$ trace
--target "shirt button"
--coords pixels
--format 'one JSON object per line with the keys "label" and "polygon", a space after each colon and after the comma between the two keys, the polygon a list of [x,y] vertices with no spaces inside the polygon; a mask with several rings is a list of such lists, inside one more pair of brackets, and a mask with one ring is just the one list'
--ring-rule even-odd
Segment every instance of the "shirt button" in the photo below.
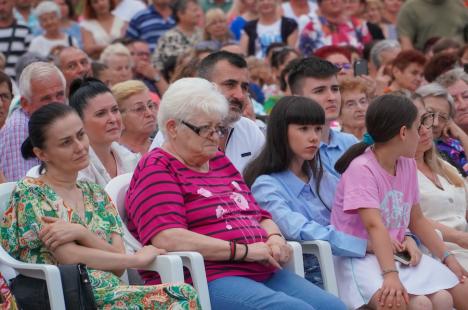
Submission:
{"label": "shirt button", "polygon": [[454,203],[454,200],[452,198],[448,198],[448,200],[450,203]]}

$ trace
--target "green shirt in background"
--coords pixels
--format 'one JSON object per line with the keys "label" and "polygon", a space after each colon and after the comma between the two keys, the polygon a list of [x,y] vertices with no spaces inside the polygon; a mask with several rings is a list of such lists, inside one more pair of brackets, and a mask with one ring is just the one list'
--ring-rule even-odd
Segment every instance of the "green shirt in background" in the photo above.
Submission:
{"label": "green shirt in background", "polygon": [[468,8],[465,7],[462,0],[407,0],[401,8],[397,21],[397,29],[399,36],[405,36],[410,38],[415,48],[422,50],[426,41],[433,37],[444,37],[456,39],[462,43],[464,42],[464,28],[468,26]]}

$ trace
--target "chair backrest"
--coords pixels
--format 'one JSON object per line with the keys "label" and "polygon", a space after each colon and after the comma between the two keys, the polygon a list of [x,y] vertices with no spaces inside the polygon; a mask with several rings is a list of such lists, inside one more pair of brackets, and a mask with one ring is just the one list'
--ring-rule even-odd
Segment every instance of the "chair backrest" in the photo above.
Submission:
{"label": "chair backrest", "polygon": [[38,178],[40,175],[39,171],[40,165],[37,165],[28,170],[28,173],[27,171],[26,176],[34,178]]}
{"label": "chair backrest", "polygon": [[[9,182],[0,184],[0,215],[1,217],[7,208],[8,208],[11,194],[16,186],[16,182]],[[14,269],[3,264],[0,264],[0,271],[4,277],[8,280],[14,278],[17,274]],[[0,261],[7,260],[8,253],[2,248],[0,252]]]}
{"label": "chair backrest", "polygon": [[133,237],[126,227],[127,219],[125,207],[125,196],[130,183],[132,177],[132,173],[126,173],[118,176],[109,181],[109,182],[105,188],[106,191],[114,203],[124,224],[123,231],[124,235],[123,237],[127,252],[129,253],[133,253],[142,247],[141,243]]}
{"label": "chair backrest", "polygon": [[16,182],[6,182],[8,183],[4,183],[0,184],[0,216],[3,215],[4,211],[6,210],[9,204],[10,197],[16,185]]}
{"label": "chair backrest", "polygon": [[115,205],[118,210],[120,216],[125,224],[127,221],[125,206],[125,196],[130,183],[132,177],[132,173],[127,173],[118,176],[114,178],[109,181],[105,188],[106,192],[108,193]]}

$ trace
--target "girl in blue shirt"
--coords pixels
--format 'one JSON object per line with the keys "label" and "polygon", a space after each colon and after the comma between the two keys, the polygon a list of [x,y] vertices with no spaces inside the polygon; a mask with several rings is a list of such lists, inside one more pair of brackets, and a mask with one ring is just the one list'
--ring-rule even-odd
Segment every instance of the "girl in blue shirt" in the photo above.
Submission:
{"label": "girl in blue shirt", "polygon": [[[253,194],[260,206],[270,212],[286,239],[299,241],[316,240],[324,240],[329,242],[334,255],[353,257],[362,257],[366,254],[367,241],[362,239],[337,231],[330,224],[331,208],[338,179],[327,172],[322,166],[318,149],[320,145],[320,140],[322,128],[325,123],[325,114],[320,105],[311,99],[297,96],[287,96],[279,100],[272,110],[268,122],[266,143],[261,153],[246,169],[244,175],[246,183],[250,186]],[[305,255],[304,260],[306,278],[315,284],[324,287],[317,258],[312,255]]]}

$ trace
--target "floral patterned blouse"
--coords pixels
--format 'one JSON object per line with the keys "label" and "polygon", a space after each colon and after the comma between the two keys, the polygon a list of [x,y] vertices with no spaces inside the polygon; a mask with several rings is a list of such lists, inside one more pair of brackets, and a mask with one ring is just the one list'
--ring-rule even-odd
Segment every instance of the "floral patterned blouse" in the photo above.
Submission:
{"label": "floral patterned blouse", "polygon": [[317,49],[323,46],[333,45],[340,46],[352,46],[360,50],[363,50],[365,44],[369,43],[372,39],[371,35],[370,35],[365,21],[353,17],[348,21],[337,24],[332,23],[322,16],[317,16],[310,16],[310,21],[305,26],[300,34],[299,41],[299,47],[304,56],[310,56]]}
{"label": "floral patterned blouse", "polygon": [[[74,210],[68,207],[52,188],[39,179],[26,177],[18,182],[10,198],[9,206],[3,216],[0,226],[0,235],[3,248],[18,260],[31,263],[58,264],[57,261],[37,236],[44,224],[41,217],[45,216],[59,218],[67,222],[80,224],[86,227],[98,236],[110,243],[113,234],[122,235],[122,223],[117,211],[106,192],[97,184],[81,181],[77,181],[77,186],[82,190],[85,208],[84,220],[80,218]],[[191,286],[184,284],[168,284],[149,286],[131,286],[123,284],[118,277],[110,272],[87,268],[97,304],[99,309],[152,309],[156,308],[199,309],[199,304],[195,290]]]}

